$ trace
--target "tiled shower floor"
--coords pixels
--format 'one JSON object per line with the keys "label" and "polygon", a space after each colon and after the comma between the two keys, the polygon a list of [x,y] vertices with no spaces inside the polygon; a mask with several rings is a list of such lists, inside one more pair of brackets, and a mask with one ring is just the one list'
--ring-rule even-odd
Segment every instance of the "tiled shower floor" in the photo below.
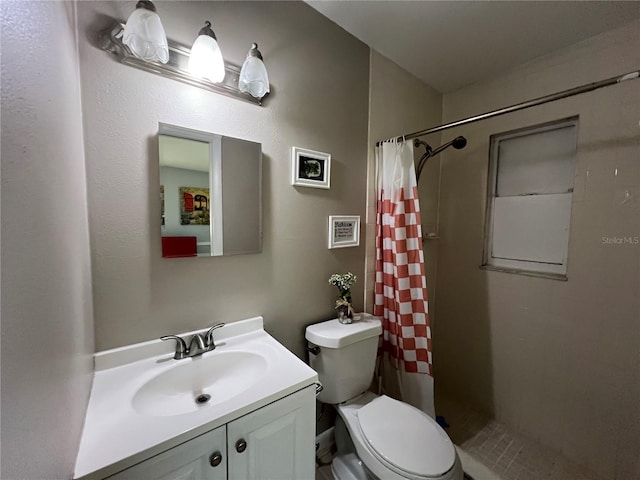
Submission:
{"label": "tiled shower floor", "polygon": [[[453,442],[474,459],[496,473],[496,478],[506,480],[605,480],[603,477],[571,461],[559,453],[516,433],[504,424],[488,418],[467,405],[439,395],[437,399],[436,408],[438,415],[443,415],[450,426],[447,431]],[[477,480],[490,480],[485,478],[473,477]]]}

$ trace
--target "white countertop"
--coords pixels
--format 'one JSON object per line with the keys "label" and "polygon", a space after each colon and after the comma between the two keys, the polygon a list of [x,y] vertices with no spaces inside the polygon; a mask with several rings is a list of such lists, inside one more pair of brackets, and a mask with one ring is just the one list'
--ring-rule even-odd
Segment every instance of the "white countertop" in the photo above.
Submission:
{"label": "white countertop", "polygon": [[[317,373],[264,331],[262,316],[229,324],[215,332],[217,349],[198,357],[180,360],[173,360],[174,342],[151,341],[96,354],[96,369],[76,465],[74,478],[86,480],[107,477],[268,404],[318,381]],[[132,404],[133,396],[146,382],[175,367],[220,353],[248,351],[264,356],[267,360],[267,366],[261,378],[248,389],[229,399],[203,406],[192,412],[168,416],[152,416],[139,413]],[[187,338],[194,332],[179,335]]]}

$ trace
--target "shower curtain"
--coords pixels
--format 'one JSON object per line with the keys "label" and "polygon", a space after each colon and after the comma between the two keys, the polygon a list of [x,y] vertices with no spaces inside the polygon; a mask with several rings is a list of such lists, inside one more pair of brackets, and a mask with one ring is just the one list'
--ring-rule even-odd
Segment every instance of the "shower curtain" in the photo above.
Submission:
{"label": "shower curtain", "polygon": [[431,342],[420,212],[412,142],[391,140],[382,143],[376,150],[377,195],[374,315],[383,318],[382,352],[383,374],[386,392],[393,396],[400,396],[402,400],[417,407],[433,417],[434,410]]}

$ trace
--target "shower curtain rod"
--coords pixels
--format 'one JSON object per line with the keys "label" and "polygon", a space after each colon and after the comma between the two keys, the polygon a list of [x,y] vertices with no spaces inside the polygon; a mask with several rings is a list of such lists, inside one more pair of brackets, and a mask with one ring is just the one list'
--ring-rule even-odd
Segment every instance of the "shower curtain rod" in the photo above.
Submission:
{"label": "shower curtain rod", "polygon": [[[452,122],[427,129],[396,137],[398,141],[414,139],[429,134],[434,133],[455,127],[497,116],[528,108],[588,92],[605,87],[617,84],[627,80],[638,79],[640,76],[640,69],[625,74],[612,77],[600,81],[587,84],[552,94],[491,111]],[[380,146],[381,143],[386,140],[376,142],[376,146]]]}

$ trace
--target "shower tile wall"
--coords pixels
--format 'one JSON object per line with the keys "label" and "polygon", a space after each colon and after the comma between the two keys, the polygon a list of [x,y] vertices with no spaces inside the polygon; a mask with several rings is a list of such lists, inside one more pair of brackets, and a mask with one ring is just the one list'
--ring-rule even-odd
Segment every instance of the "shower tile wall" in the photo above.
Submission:
{"label": "shower tile wall", "polygon": [[[465,135],[469,141],[466,150],[445,152],[441,157],[440,236],[438,247],[438,297],[434,335],[434,363],[437,388],[464,399],[495,416],[497,420],[550,447],[607,478],[640,478],[640,411],[640,367],[638,362],[640,339],[640,80],[634,80],[601,90],[455,129],[454,135]],[[489,140],[489,135],[575,115],[579,116],[578,160],[572,209],[567,282],[481,270]],[[445,122],[631,71],[640,67],[640,22],[635,22],[532,62],[488,83],[475,85],[444,96],[443,117]]]}

